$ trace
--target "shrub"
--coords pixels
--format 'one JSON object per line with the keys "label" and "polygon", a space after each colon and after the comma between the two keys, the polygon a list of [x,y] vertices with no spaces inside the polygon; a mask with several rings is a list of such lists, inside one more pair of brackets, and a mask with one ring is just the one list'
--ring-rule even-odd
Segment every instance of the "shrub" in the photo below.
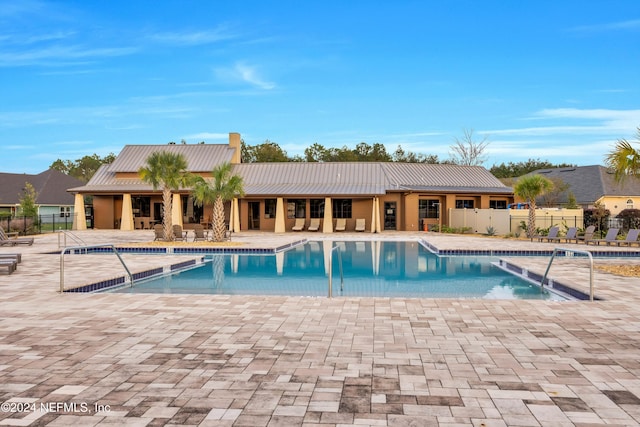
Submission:
{"label": "shrub", "polygon": [[622,219],[623,225],[623,229],[629,229],[640,228],[640,209],[624,209],[615,217],[621,219]]}

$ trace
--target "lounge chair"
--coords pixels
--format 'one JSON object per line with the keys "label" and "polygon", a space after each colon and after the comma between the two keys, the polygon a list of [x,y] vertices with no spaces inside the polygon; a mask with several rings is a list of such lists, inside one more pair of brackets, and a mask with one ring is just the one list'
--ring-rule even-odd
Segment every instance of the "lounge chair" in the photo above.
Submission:
{"label": "lounge chair", "polygon": [[586,228],[584,234],[582,235],[578,235],[576,238],[576,244],[580,241],[582,241],[586,242],[592,240],[595,230],[595,226],[591,225]]}
{"label": "lounge chair", "polygon": [[558,226],[554,226],[549,229],[549,231],[547,235],[543,235],[535,236],[538,240],[541,243],[544,239],[548,242],[555,241],[559,241],[558,238],[559,228]]}
{"label": "lounge chair", "polygon": [[640,245],[640,243],[638,239],[640,233],[640,229],[630,229],[627,234],[624,240],[616,241],[616,244],[619,246],[624,245],[631,246],[632,244],[636,244]]}
{"label": "lounge chair", "polygon": [[316,232],[319,230],[320,226],[320,220],[318,219],[311,219],[310,224],[307,230]]}
{"label": "lounge chair", "polygon": [[159,240],[163,240],[165,239],[164,234],[164,228],[162,224],[155,224],[153,228],[154,230],[154,241]]}
{"label": "lounge chair", "polygon": [[578,230],[577,227],[570,227],[567,231],[566,235],[558,238],[558,241],[564,240],[566,242],[574,241],[574,239],[577,243],[577,234]]}
{"label": "lounge chair", "polygon": [[599,245],[602,243],[606,243],[608,245],[612,244],[617,242],[617,236],[619,232],[619,229],[615,228],[610,228],[607,233],[604,239],[596,239],[586,240],[584,241],[588,244],[592,244],[591,243]]}
{"label": "lounge chair", "polygon": [[292,231],[303,231],[304,229],[305,223],[305,219],[303,218],[296,218],[294,226],[292,227]]}
{"label": "lounge chair", "polygon": [[203,225],[199,224],[195,224],[194,227],[194,237],[193,242],[200,241],[204,241],[208,240],[208,230],[205,230]]}
{"label": "lounge chair", "polygon": [[338,218],[340,219],[336,219],[335,231],[345,231],[346,229],[346,219],[342,218]]}
{"label": "lounge chair", "polygon": [[366,223],[364,218],[359,218],[357,219],[356,220],[355,231],[362,232],[366,231],[365,230],[365,225]]}
{"label": "lounge chair", "polygon": [[10,239],[7,235],[2,227],[0,227],[0,246],[15,246],[19,244],[25,244],[29,246],[33,244],[34,240],[33,238],[21,238],[15,237]]}
{"label": "lounge chair", "polygon": [[174,240],[179,241],[186,241],[187,237],[187,231],[183,231],[182,226],[181,226],[177,224],[172,226],[174,227],[173,228]]}
{"label": "lounge chair", "polygon": [[16,263],[21,263],[21,253],[0,253],[0,260],[14,260],[18,262]]}
{"label": "lounge chair", "polygon": [[5,260],[0,260],[0,268],[6,268],[7,270],[7,274],[12,274],[17,268],[17,262],[16,260],[12,260],[4,259]]}

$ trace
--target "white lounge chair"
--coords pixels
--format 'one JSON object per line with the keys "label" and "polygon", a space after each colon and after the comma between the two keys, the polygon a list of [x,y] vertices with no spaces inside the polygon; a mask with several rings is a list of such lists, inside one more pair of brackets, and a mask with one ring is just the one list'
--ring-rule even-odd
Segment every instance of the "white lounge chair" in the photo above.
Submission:
{"label": "white lounge chair", "polygon": [[303,218],[296,218],[296,220],[294,226],[292,227],[292,231],[303,231],[304,229],[305,223],[305,219]]}
{"label": "white lounge chair", "polygon": [[366,223],[364,218],[359,218],[357,219],[356,220],[355,231],[362,232],[364,232]]}
{"label": "white lounge chair", "polygon": [[346,229],[346,219],[342,218],[338,218],[340,219],[336,219],[335,231],[345,231]]}
{"label": "white lounge chair", "polygon": [[316,232],[319,230],[320,226],[320,220],[318,219],[311,219],[310,224],[307,230]]}

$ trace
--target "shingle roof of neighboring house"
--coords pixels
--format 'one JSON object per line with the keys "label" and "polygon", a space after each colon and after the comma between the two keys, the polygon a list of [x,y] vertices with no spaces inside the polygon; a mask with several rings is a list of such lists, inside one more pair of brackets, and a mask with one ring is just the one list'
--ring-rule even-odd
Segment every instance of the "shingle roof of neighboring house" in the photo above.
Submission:
{"label": "shingle roof of neighboring house", "polygon": [[[596,165],[587,166],[563,168],[542,169],[532,172],[532,174],[539,174],[548,178],[558,178],[568,185],[570,190],[574,195],[578,204],[591,204],[604,196],[640,196],[640,178],[629,177],[621,183],[616,182],[612,171],[602,166]],[[559,203],[567,203],[568,192],[563,192],[559,199]]]}
{"label": "shingle roof of neighboring house", "polygon": [[[435,191],[502,194],[511,194],[513,189],[505,186],[485,168],[466,166],[410,163],[354,162],[317,163],[296,162],[258,163],[237,164],[233,166],[234,172],[243,177],[246,196],[286,196],[335,195],[366,196],[381,195],[388,191]],[[69,189],[73,192],[106,193],[129,191],[149,192],[153,188],[137,178],[117,178],[117,172],[136,172],[146,163],[146,159],[152,152],[167,149],[184,154],[187,159],[189,170],[193,172],[209,172],[217,165],[231,160],[233,149],[226,145],[186,145],[174,145],[126,146],[111,165],[103,165],[86,186]]]}
{"label": "shingle roof of neighboring house", "polygon": [[37,175],[0,173],[0,205],[15,205],[20,203],[20,199],[23,195],[26,181],[32,184],[37,194],[36,204],[41,205],[74,205],[74,197],[66,191],[68,188],[75,187],[82,184],[82,181],[72,177],[53,169],[50,169]]}

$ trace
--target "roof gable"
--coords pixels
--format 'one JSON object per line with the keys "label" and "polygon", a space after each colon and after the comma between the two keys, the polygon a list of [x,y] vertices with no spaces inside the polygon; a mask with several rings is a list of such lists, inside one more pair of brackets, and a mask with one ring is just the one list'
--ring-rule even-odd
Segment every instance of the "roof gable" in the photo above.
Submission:
{"label": "roof gable", "polygon": [[0,173],[0,183],[0,204],[6,205],[9,204],[14,205],[19,204],[25,188],[25,184],[29,182],[37,193],[36,204],[43,205],[72,205],[74,202],[73,196],[69,194],[66,189],[84,184],[79,180],[54,169],[53,168],[36,175],[20,174]]}
{"label": "roof gable", "polygon": [[114,173],[121,172],[137,172],[142,167],[146,166],[146,160],[153,153],[162,151],[181,154],[185,157],[188,165],[188,169],[193,172],[209,172],[214,168],[221,163],[231,161],[235,149],[225,144],[167,144],[165,145],[126,145],[109,167],[109,171]]}

